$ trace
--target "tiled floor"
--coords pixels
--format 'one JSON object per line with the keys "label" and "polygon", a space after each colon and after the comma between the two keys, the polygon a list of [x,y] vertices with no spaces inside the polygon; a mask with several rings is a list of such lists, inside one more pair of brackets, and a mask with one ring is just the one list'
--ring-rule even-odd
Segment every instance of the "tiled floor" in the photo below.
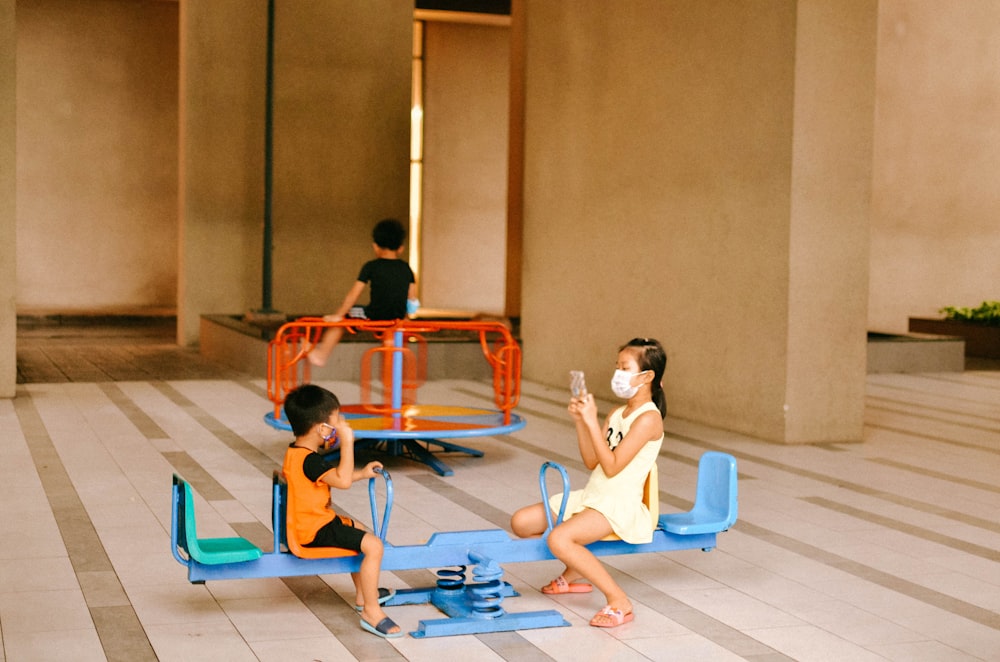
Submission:
{"label": "tiled floor", "polygon": [[[235,374],[213,379],[152,378],[21,384],[15,400],[0,400],[0,498],[4,506],[4,534],[0,540],[0,624],[4,660],[383,660],[661,660],[1000,660],[1000,370],[941,374],[869,376],[865,443],[781,446],[670,418],[659,464],[661,511],[686,509],[693,498],[697,458],[708,449],[725,450],[740,461],[740,519],[714,550],[604,558],[637,607],[635,621],[614,631],[598,630],[585,623],[602,604],[598,593],[549,598],[536,589],[557,574],[556,561],[506,564],[505,577],[522,595],[504,604],[510,611],[559,610],[572,627],[438,638],[381,640],[359,628],[348,576],[187,583],[185,569],[170,556],[170,474],[178,471],[195,489],[199,532],[204,536],[240,534],[269,548],[270,478],[289,438],[261,422],[269,406],[262,378]],[[445,478],[403,459],[386,460],[396,488],[388,539],[393,544],[420,544],[433,532],[505,527],[513,509],[538,500],[537,471],[545,459],[567,465],[575,485],[585,480],[561,391],[525,382],[520,410],[529,425],[511,436],[473,441],[485,457],[445,456],[456,474]],[[472,381],[430,382],[420,392],[422,402],[480,405],[490,400],[491,385]],[[334,497],[341,508],[369,522],[368,490],[359,485]],[[413,631],[419,620],[442,616],[431,606],[402,606],[387,611],[406,631]],[[384,573],[382,584],[398,588],[433,584],[431,570]],[[353,384],[326,382],[348,402],[358,394]]]}

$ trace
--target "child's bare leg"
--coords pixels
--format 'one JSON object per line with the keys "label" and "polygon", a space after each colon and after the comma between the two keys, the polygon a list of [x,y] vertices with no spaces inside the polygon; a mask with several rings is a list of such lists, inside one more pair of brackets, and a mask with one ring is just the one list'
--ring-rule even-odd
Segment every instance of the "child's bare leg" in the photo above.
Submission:
{"label": "child's bare leg", "polygon": [[[539,537],[548,529],[548,520],[545,513],[545,506],[539,503],[522,508],[515,512],[511,519],[511,529],[518,537],[525,538]],[[566,566],[561,576],[570,584],[584,578],[581,574]],[[555,515],[553,515],[553,523],[555,520]]]}
{"label": "child's bare leg", "polygon": [[308,357],[310,363],[316,366],[324,366],[329,356],[342,337],[344,331],[343,327],[333,327],[326,330],[318,344],[309,352]]}
{"label": "child's bare leg", "polygon": [[359,609],[364,606],[360,603],[364,598],[362,591],[361,576],[359,572],[353,572],[349,574],[355,586],[356,593],[355,604]]}
{"label": "child's bare leg", "polygon": [[550,534],[548,540],[549,547],[553,554],[566,564],[568,574],[563,575],[570,582],[580,578],[588,580],[605,595],[607,605],[626,614],[632,612],[632,605],[626,594],[610,575],[603,564],[584,545],[603,538],[612,532],[611,526],[603,515],[591,509],[586,509],[556,527]]}
{"label": "child's bare leg", "polygon": [[[377,536],[367,532],[362,540],[361,549],[363,556],[360,569],[355,580],[363,601],[362,617],[372,626],[376,626],[387,616],[379,602],[378,584],[383,553],[383,543]],[[388,633],[395,633],[400,631],[399,625],[394,625]]]}
{"label": "child's bare leg", "polygon": [[524,507],[515,512],[511,519],[511,529],[516,536],[523,538],[539,537],[544,533],[547,528],[547,521],[543,504],[540,503]]}

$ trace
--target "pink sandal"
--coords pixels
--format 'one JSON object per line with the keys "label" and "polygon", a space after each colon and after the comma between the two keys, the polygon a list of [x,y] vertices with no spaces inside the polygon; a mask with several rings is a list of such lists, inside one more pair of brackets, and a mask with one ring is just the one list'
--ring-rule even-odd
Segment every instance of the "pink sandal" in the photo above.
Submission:
{"label": "pink sandal", "polygon": [[618,609],[611,608],[610,606],[604,606],[591,620],[589,624],[595,627],[608,628],[612,628],[620,626],[633,620],[634,616],[633,612],[625,613]]}
{"label": "pink sandal", "polygon": [[564,577],[561,575],[555,579],[541,589],[542,593],[549,595],[573,593],[590,593],[593,589],[592,585],[584,583],[568,583]]}

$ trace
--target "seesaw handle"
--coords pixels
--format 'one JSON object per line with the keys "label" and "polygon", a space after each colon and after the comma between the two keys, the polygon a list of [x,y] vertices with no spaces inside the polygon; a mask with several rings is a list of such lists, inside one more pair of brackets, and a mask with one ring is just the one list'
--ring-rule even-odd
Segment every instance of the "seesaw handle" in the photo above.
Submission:
{"label": "seesaw handle", "polygon": [[371,508],[373,531],[384,543],[386,539],[387,532],[393,501],[393,488],[391,478],[388,471],[384,467],[373,469],[376,473],[381,474],[385,482],[386,500],[381,525],[379,519],[377,505],[375,478],[369,479],[369,495]]}
{"label": "seesaw handle", "polygon": [[[539,481],[542,498],[542,503],[546,517],[547,524],[546,535],[557,524],[562,523],[568,499],[569,491],[569,478],[566,469],[560,464],[551,461],[547,461],[540,467],[539,477]],[[563,489],[560,507],[555,522],[553,522],[551,511],[548,504],[549,498],[545,478],[546,471],[551,468],[557,469],[560,472],[563,485]]]}

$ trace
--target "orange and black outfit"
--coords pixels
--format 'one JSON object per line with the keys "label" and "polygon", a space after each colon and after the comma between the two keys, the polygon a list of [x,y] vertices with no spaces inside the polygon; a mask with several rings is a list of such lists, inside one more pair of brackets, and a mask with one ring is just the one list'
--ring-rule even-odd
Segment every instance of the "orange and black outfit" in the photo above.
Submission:
{"label": "orange and black outfit", "polygon": [[330,506],[330,486],[321,480],[322,476],[334,468],[327,464],[321,455],[309,449],[296,446],[292,443],[286,452],[283,464],[283,471],[290,491],[294,493],[295,511],[289,514],[295,528],[294,535],[306,547],[335,547],[357,551],[361,550],[361,541],[365,534],[364,530],[356,527],[350,518],[339,516]]}

